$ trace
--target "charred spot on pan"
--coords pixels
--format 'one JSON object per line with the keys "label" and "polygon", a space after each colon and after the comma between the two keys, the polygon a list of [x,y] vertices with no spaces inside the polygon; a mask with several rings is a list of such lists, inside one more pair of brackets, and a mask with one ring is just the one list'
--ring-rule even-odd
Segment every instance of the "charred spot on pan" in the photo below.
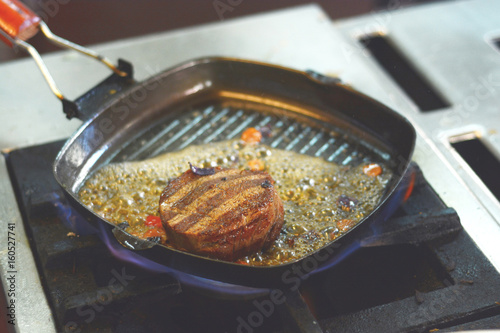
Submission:
{"label": "charred spot on pan", "polygon": [[262,188],[269,188],[273,186],[271,182],[269,180],[265,180],[261,185]]}
{"label": "charred spot on pan", "polygon": [[337,199],[337,206],[343,210],[348,211],[352,210],[358,204],[358,200],[354,198],[348,196],[344,194],[341,194]]}

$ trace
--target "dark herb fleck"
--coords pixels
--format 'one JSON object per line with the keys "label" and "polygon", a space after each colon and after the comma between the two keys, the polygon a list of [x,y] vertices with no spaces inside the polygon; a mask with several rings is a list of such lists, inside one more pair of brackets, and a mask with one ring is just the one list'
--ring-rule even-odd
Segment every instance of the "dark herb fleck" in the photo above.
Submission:
{"label": "dark herb fleck", "polygon": [[126,222],[119,223],[117,226],[121,229],[127,229],[125,228],[129,227],[129,223],[125,221]]}
{"label": "dark herb fleck", "polygon": [[160,242],[161,238],[158,236],[154,236],[156,237],[148,237],[147,240],[151,242],[158,243]]}
{"label": "dark herb fleck", "polygon": [[337,206],[343,210],[348,210],[348,211],[352,209],[358,204],[358,200],[354,198],[352,198],[344,194],[341,194],[337,199]]}
{"label": "dark herb fleck", "polygon": [[189,162],[188,161],[190,168],[194,174],[202,176],[211,175],[215,174],[215,168],[201,168],[194,166]]}
{"label": "dark herb fleck", "polygon": [[265,188],[269,188],[272,187],[272,183],[267,180],[265,180],[261,185],[261,187]]}
{"label": "dark herb fleck", "polygon": [[227,177],[225,177],[221,178],[222,181],[226,181],[227,179]]}
{"label": "dark herb fleck", "polygon": [[264,125],[266,126],[258,127],[257,129],[261,134],[263,138],[268,138],[272,136],[272,128],[268,125]]}

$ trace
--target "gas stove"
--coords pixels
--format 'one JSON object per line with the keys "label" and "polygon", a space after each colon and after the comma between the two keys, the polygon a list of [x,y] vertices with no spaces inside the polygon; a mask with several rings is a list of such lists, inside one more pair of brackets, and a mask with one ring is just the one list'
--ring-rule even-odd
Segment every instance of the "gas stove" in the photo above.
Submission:
{"label": "gas stove", "polygon": [[[466,324],[484,328],[500,322],[500,305],[496,304],[500,294],[491,290],[500,288],[500,276],[463,230],[455,210],[446,206],[432,189],[416,165],[412,165],[416,178],[412,195],[389,220],[373,226],[378,232],[360,240],[360,248],[333,266],[309,277],[298,275],[279,288],[266,290],[232,285],[177,274],[157,266],[137,265],[127,254],[120,256],[119,248],[107,247],[107,237],[95,229],[68,203],[62,190],[51,175],[51,163],[64,142],[60,141],[13,151],[8,156],[8,166],[42,282],[57,331],[74,332],[116,331],[121,332],[153,332],[168,328],[168,332],[192,332],[201,329],[210,332],[324,332],[332,331],[353,332],[391,331],[424,332],[433,329],[445,329]],[[280,298],[272,298],[277,291],[283,294]]]}
{"label": "gas stove", "polygon": [[[51,178],[50,164],[62,140],[76,130],[80,122],[64,120],[59,102],[51,96],[31,59],[0,65],[3,84],[1,147],[4,152],[0,166],[3,254],[0,259],[6,300],[15,302],[15,326],[5,326],[18,332],[101,331],[141,332],[168,328],[180,332],[199,331],[199,325],[214,331],[351,331],[356,332],[383,331],[425,332],[432,329],[451,330],[500,327],[499,280],[500,259],[496,243],[500,236],[499,214],[500,210],[493,181],[476,166],[463,146],[473,142],[473,151],[498,155],[498,117],[500,52],[496,49],[500,30],[493,13],[500,8],[494,1],[463,1],[401,9],[396,6],[362,17],[333,22],[316,6],[306,6],[241,19],[100,45],[96,49],[111,58],[124,58],[134,63],[137,79],[143,79],[187,59],[215,55],[252,59],[335,76],[405,115],[416,126],[418,137],[414,158],[420,179],[412,196],[384,226],[377,237],[364,239],[362,248],[330,269],[302,281],[298,293],[286,291],[286,301],[269,314],[269,293],[250,291],[229,292],[214,288],[200,287],[164,273],[149,271],[115,258],[91,230],[73,230],[72,219],[77,219]],[[56,80],[69,97],[75,97],[103,78],[100,66],[70,53],[58,53],[44,57]],[[404,71],[403,80],[383,61],[388,58]],[[8,236],[15,238],[15,253],[9,253]],[[424,97],[410,93],[412,88],[421,87]],[[406,88],[404,78],[411,78],[414,86]],[[229,318],[222,323],[212,318]],[[7,296],[13,287],[16,296]]]}

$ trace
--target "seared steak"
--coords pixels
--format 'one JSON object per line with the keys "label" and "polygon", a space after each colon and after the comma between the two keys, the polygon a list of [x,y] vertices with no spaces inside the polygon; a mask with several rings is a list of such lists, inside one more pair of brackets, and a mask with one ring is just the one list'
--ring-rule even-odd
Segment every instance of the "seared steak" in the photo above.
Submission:
{"label": "seared steak", "polygon": [[169,240],[175,247],[194,253],[214,258],[231,261],[267,247],[276,239],[279,234],[284,221],[284,212],[283,205],[273,185],[274,181],[267,172],[232,169],[225,169],[217,167],[214,174],[205,176],[196,175],[192,170],[188,170],[179,177],[170,181],[162,193],[160,200],[160,215]]}

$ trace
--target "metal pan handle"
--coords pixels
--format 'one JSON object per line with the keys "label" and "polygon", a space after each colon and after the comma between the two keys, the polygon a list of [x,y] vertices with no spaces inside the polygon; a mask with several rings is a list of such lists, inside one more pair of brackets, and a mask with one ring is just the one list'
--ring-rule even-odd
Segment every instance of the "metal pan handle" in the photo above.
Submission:
{"label": "metal pan handle", "polygon": [[0,40],[11,47],[20,47],[26,51],[32,56],[53,93],[63,104],[63,109],[68,119],[75,117],[82,119],[86,118],[81,109],[78,103],[66,99],[56,85],[49,71],[38,52],[33,46],[26,42],[26,40],[36,35],[39,30],[53,43],[61,47],[71,49],[98,60],[114,72],[113,83],[122,82],[127,86],[133,79],[133,69],[131,64],[125,61],[120,59],[118,66],[113,65],[108,59],[91,50],[57,36],[53,34],[45,23],[32,11],[17,0],[0,0]]}

